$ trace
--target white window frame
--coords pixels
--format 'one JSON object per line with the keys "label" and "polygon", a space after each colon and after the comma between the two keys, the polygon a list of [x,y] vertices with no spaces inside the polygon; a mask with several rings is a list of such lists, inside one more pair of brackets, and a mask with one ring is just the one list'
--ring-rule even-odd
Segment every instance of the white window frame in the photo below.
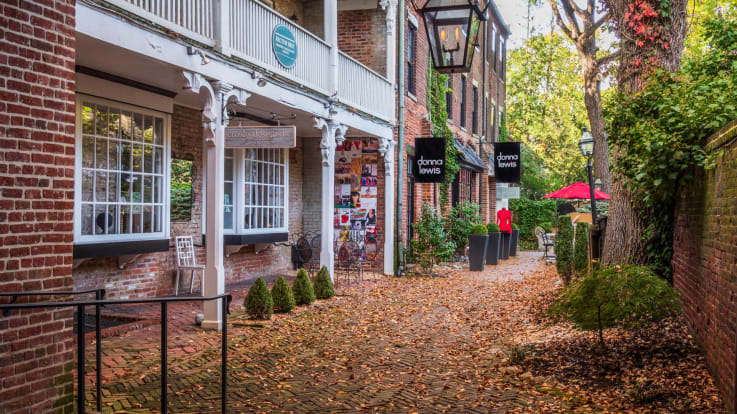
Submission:
{"label": "white window frame", "polygon": [[289,197],[290,193],[289,180],[289,148],[283,148],[284,158],[284,202],[283,206],[284,210],[284,224],[282,227],[267,229],[249,229],[245,228],[245,154],[246,149],[233,149],[234,154],[233,159],[233,178],[234,182],[233,197],[233,228],[229,229],[224,229],[224,234],[233,235],[245,235],[264,234],[283,233],[288,232],[289,226]]}
{"label": "white window frame", "polygon": [[[74,175],[74,219],[73,228],[75,244],[93,244],[117,242],[168,239],[170,235],[170,167],[171,153],[170,130],[171,122],[170,115],[165,113],[138,106],[77,93],[75,99],[75,152]],[[106,235],[82,235],[82,219],[81,215],[82,205],[82,166],[83,156],[82,107],[85,102],[111,106],[119,109],[162,118],[164,122],[163,133],[163,174],[162,197],[163,201],[162,212],[162,231],[146,233],[133,233]],[[118,201],[105,204],[118,204]]]}

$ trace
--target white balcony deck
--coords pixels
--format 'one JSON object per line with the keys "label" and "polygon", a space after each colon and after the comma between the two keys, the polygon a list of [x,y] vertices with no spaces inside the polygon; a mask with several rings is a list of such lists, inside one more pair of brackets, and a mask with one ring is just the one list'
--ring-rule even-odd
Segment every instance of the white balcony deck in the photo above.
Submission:
{"label": "white balcony deck", "polygon": [[[129,12],[205,45],[218,47],[218,38],[227,43],[227,47],[222,47],[223,52],[247,61],[329,97],[336,89],[338,101],[352,108],[392,123],[395,117],[395,92],[390,81],[344,53],[339,53],[335,86],[332,85],[330,66],[331,46],[324,41],[282,15],[254,0],[105,0]],[[295,34],[299,56],[293,67],[287,68],[279,64],[272,51],[271,36],[273,29],[278,25],[285,25]],[[221,20],[221,11],[226,9],[227,19]],[[228,30],[228,33],[218,33],[219,30]]]}

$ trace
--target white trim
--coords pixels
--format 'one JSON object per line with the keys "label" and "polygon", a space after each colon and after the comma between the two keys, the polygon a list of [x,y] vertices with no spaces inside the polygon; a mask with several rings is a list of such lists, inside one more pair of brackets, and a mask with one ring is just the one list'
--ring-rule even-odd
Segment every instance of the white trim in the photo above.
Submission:
{"label": "white trim", "polygon": [[78,94],[85,94],[90,96],[104,98],[112,101],[125,103],[130,102],[145,102],[145,107],[158,111],[170,114],[173,113],[173,109],[174,103],[172,98],[167,97],[118,83],[80,73],[76,73],[76,90]]}
{"label": "white trim", "polygon": [[[131,104],[127,104],[101,98],[93,97],[83,94],[76,94],[75,99],[75,151],[74,174],[74,208],[73,231],[75,244],[94,244],[104,242],[133,241],[169,238],[170,232],[170,169],[171,155],[170,128],[171,122],[170,115],[162,112],[152,110]],[[89,102],[111,106],[119,109],[162,118],[164,122],[163,132],[162,187],[161,191],[162,205],[161,232],[115,234],[113,235],[81,235],[82,179],[82,150],[83,140],[81,111],[83,102]],[[115,202],[106,202],[101,204],[119,204],[119,200]]]}

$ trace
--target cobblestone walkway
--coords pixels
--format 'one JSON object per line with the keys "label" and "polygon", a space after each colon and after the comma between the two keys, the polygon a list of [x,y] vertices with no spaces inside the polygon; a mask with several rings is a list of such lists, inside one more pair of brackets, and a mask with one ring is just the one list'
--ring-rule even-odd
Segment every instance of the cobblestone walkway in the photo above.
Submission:
{"label": "cobblestone walkway", "polygon": [[[229,333],[229,371],[228,404],[231,412],[349,412],[372,411],[401,412],[539,412],[538,407],[551,406],[566,412],[568,403],[545,384],[531,388],[503,375],[495,363],[504,337],[525,319],[525,303],[514,303],[515,294],[525,287],[523,282],[514,282],[545,266],[538,253],[528,253],[481,273],[450,271],[450,278],[388,278],[337,287],[338,297],[299,309],[289,315],[277,315],[269,322],[249,321],[242,312],[243,290],[236,291]],[[170,312],[177,321],[169,331],[169,410],[178,413],[220,412],[220,333],[201,331],[182,321],[192,320],[195,309],[185,306]],[[160,401],[159,330],[157,324],[103,340],[103,376],[104,412],[156,412]],[[88,352],[88,402],[94,407],[94,352]]]}

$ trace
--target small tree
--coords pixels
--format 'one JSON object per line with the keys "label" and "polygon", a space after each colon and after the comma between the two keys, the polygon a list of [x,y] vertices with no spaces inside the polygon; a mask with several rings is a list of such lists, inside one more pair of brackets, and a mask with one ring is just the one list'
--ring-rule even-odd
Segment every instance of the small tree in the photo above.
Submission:
{"label": "small tree", "polygon": [[488,223],[486,227],[489,234],[490,233],[500,232],[500,228],[498,224],[494,223]]}
{"label": "small tree", "polygon": [[247,313],[253,318],[260,319],[270,319],[273,311],[273,300],[270,292],[263,278],[259,277],[249,290],[247,295],[244,301],[244,305]]}
{"label": "small tree", "polygon": [[574,254],[574,268],[576,276],[579,277],[585,276],[588,271],[589,263],[589,238],[588,223],[579,223],[576,227],[576,232]]}
{"label": "small tree", "polygon": [[556,258],[556,265],[558,273],[566,285],[570,283],[572,274],[573,254],[573,228],[570,216],[560,216],[558,224],[558,232],[556,236],[554,245]]}
{"label": "small tree", "polygon": [[412,242],[413,246],[412,253],[423,261],[426,256],[421,253],[429,253],[431,257],[427,267],[432,267],[434,263],[448,261],[455,250],[455,244],[449,238],[444,228],[443,222],[441,218],[429,204],[425,203],[422,207],[420,216],[414,226],[415,238]]}
{"label": "small tree", "polygon": [[451,209],[444,219],[444,226],[447,230],[450,239],[455,245],[457,251],[462,253],[468,242],[468,237],[474,225],[480,223],[481,219],[478,205],[471,203],[460,203]]}
{"label": "small tree", "polygon": [[293,310],[296,306],[295,299],[291,288],[283,276],[279,276],[272,288],[271,293],[274,305],[274,312],[287,313]]}
{"label": "small tree", "polygon": [[676,291],[664,280],[659,277],[648,267],[628,265],[604,268],[569,286],[561,297],[554,302],[549,311],[554,316],[574,323],[579,330],[598,330],[599,342],[605,348],[603,330],[610,327],[619,326],[626,328],[636,328],[652,322],[658,321],[678,313],[679,303]]}
{"label": "small tree", "polygon": [[318,299],[327,299],[332,298],[335,294],[334,287],[328,270],[326,266],[323,266],[318,273],[315,279],[315,294]]}
{"label": "small tree", "polygon": [[304,269],[300,269],[294,282],[292,289],[296,305],[309,305],[316,300],[315,293],[313,285]]}

